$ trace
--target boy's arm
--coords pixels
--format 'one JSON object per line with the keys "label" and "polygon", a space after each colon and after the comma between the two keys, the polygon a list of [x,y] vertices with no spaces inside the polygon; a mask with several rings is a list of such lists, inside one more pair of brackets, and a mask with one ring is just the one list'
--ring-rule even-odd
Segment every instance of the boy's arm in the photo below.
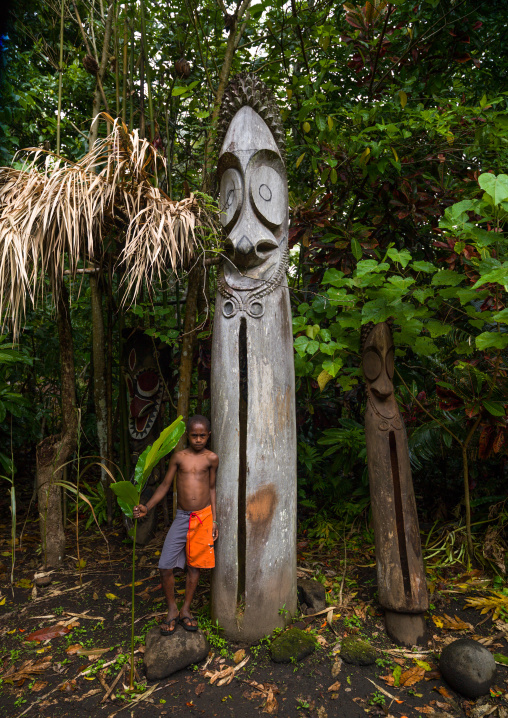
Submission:
{"label": "boy's arm", "polygon": [[219,463],[218,457],[215,454],[214,457],[211,461],[209,478],[210,484],[210,501],[212,510],[213,522],[213,529],[212,536],[214,542],[218,537],[219,533],[219,529],[218,525],[216,521],[216,474]]}
{"label": "boy's arm", "polygon": [[166,495],[170,488],[178,468],[178,452],[171,457],[168,470],[163,480],[147,503],[146,505],[140,504],[134,507],[133,512],[134,519],[145,517],[150,510]]}

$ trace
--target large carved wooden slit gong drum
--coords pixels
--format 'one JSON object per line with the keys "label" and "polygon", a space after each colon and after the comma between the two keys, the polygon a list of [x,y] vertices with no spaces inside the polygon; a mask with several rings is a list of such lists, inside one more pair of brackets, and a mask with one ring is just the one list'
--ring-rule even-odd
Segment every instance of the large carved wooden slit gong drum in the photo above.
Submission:
{"label": "large carved wooden slit gong drum", "polygon": [[221,219],[227,235],[224,260],[219,272],[212,345],[212,445],[220,460],[217,481],[217,517],[221,533],[216,544],[216,565],[212,580],[212,616],[223,627],[228,637],[254,641],[281,626],[296,609],[296,438],[293,353],[290,304],[286,278],[288,221],[287,182],[283,154],[283,131],[278,109],[266,86],[253,75],[239,75],[227,88],[221,108],[219,170]]}

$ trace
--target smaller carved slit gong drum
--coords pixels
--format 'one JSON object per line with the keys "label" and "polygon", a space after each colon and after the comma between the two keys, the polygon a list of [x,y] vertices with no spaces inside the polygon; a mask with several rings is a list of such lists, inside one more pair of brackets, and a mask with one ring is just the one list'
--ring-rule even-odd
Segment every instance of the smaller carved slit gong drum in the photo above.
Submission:
{"label": "smaller carved slit gong drum", "polygon": [[372,512],[375,540],[379,601],[385,610],[385,620],[387,631],[394,640],[405,645],[413,645],[422,641],[425,634],[424,612],[428,609],[428,598],[408,449],[406,432],[394,394],[393,380],[394,368],[394,347],[391,331],[387,323],[365,325],[362,331],[362,363],[368,399],[365,417],[365,429]]}

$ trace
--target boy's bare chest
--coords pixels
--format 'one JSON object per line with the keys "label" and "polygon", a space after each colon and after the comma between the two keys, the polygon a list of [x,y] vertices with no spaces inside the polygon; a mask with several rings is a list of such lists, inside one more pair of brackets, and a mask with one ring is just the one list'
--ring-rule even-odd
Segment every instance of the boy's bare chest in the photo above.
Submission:
{"label": "boy's bare chest", "polygon": [[180,477],[186,476],[200,478],[209,478],[209,473],[210,463],[208,459],[204,457],[190,457],[183,458],[178,467],[178,472]]}

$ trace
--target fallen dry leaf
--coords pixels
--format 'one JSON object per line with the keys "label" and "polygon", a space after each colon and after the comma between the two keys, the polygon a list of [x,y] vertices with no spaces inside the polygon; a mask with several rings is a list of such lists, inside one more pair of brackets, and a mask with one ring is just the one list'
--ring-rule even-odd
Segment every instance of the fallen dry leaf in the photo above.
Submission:
{"label": "fallen dry leaf", "polygon": [[463,621],[457,616],[452,617],[446,614],[442,616],[433,615],[432,618],[436,626],[445,630],[473,630],[472,625]]}
{"label": "fallen dry leaf", "polygon": [[340,682],[336,682],[334,683],[327,688],[328,692],[338,692],[340,688]]}
{"label": "fallen dry leaf", "polygon": [[198,697],[205,689],[205,683],[201,683],[197,685],[195,689],[195,693]]}
{"label": "fallen dry leaf", "polygon": [[78,649],[72,652],[76,654],[82,656],[87,656],[90,661],[93,661],[100,657],[105,653],[110,651],[110,648],[92,648],[88,649],[78,644]]}
{"label": "fallen dry leaf", "polygon": [[3,681],[20,686],[28,679],[32,679],[36,675],[42,673],[51,666],[52,656],[47,656],[36,661],[32,660],[25,660],[22,664],[16,671],[13,666],[3,675]]}
{"label": "fallen dry leaf", "polygon": [[92,689],[83,695],[79,696],[80,700],[83,700],[87,698],[102,692],[102,689],[98,688],[96,689]]}
{"label": "fallen dry leaf", "polygon": [[273,689],[270,688],[268,692],[267,698],[264,706],[262,712],[267,714],[276,715],[278,712],[278,702],[275,697]]}
{"label": "fallen dry leaf", "polygon": [[71,692],[77,689],[76,679],[72,679],[65,681],[58,687],[60,691],[65,692]]}
{"label": "fallen dry leaf", "polygon": [[336,660],[332,666],[331,672],[332,678],[336,678],[339,674],[342,666],[342,659],[338,658],[340,659]]}
{"label": "fallen dry leaf", "polygon": [[450,700],[454,700],[454,699],[451,693],[443,686],[436,686],[434,689],[444,697]]}
{"label": "fallen dry leaf", "polygon": [[25,639],[27,641],[37,641],[41,642],[46,640],[50,640],[56,637],[58,637],[66,634],[72,630],[71,626],[64,626],[61,622],[55,625],[50,627],[40,629],[28,635]]}
{"label": "fallen dry leaf", "polygon": [[266,690],[264,684],[261,684],[253,680],[245,680],[243,681],[257,690],[264,693],[267,693],[267,688]]}
{"label": "fallen dry leaf", "polygon": [[34,692],[38,692],[42,690],[48,685],[47,682],[43,681],[35,681],[30,689]]}
{"label": "fallen dry leaf", "polygon": [[82,647],[81,644],[72,644],[66,649],[66,653],[69,655],[73,655],[78,653],[79,649],[83,648]]}
{"label": "fallen dry leaf", "polygon": [[205,677],[210,678],[210,684],[217,683],[217,686],[223,685],[233,679],[234,675],[234,667],[228,666],[223,669],[219,671],[208,671],[204,673]]}
{"label": "fallen dry leaf", "polygon": [[450,707],[451,706],[447,703],[436,701],[436,706],[440,709],[444,711],[449,711]]}
{"label": "fallen dry leaf", "polygon": [[237,664],[241,662],[244,659],[245,655],[245,649],[238,649],[240,650],[236,651],[233,657],[234,663]]}
{"label": "fallen dry leaf", "polygon": [[425,679],[426,681],[433,680],[437,680],[441,679],[441,675],[440,670],[436,669],[430,671],[425,674]]}
{"label": "fallen dry leaf", "polygon": [[425,668],[420,666],[416,666],[402,673],[399,680],[399,685],[404,687],[408,687],[413,685],[418,682],[424,677],[425,673]]}
{"label": "fallen dry leaf", "polygon": [[319,706],[316,710],[317,718],[328,718],[328,715],[326,710],[324,706]]}

